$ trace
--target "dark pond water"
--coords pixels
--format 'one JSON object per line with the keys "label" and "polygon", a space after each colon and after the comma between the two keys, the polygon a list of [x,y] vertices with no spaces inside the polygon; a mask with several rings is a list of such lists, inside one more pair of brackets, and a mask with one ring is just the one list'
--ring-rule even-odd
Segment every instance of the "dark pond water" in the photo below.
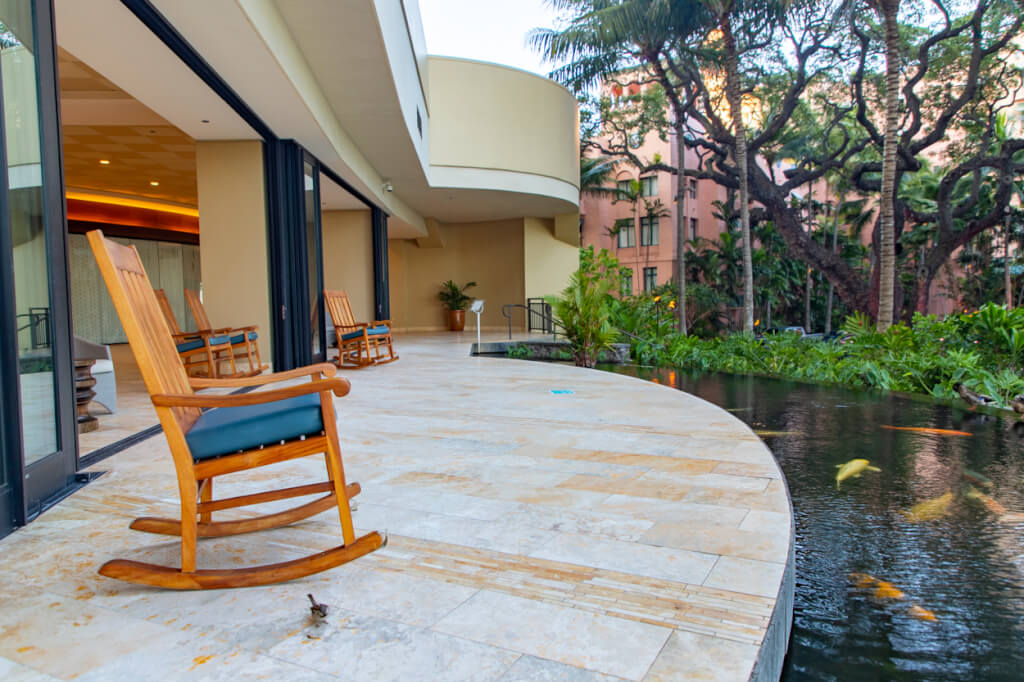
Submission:
{"label": "dark pond water", "polygon": [[[726,409],[759,432],[782,466],[792,496],[796,530],[796,590],[793,634],[782,680],[1024,680],[1024,424],[930,401],[761,378],[729,375],[691,375],[664,369],[606,368],[611,371],[632,374],[689,392]],[[854,459],[866,459],[881,470],[844,480],[837,491],[837,466]],[[966,432],[970,436],[891,430],[882,426],[941,429]]]}

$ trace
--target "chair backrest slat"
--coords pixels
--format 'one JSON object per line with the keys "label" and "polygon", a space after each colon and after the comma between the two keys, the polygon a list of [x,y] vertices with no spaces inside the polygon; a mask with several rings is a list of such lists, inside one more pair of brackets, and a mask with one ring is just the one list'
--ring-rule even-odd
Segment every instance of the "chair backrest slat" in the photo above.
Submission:
{"label": "chair backrest slat", "polygon": [[346,292],[342,290],[324,290],[325,301],[335,329],[355,329],[359,325],[354,318]]}
{"label": "chair backrest slat", "polygon": [[185,294],[187,301],[197,325],[197,329],[201,331],[209,331],[213,329],[203,304],[197,291],[185,289]]}
{"label": "chair backrest slat", "polygon": [[[167,319],[134,247],[120,245],[105,238],[100,230],[93,230],[87,236],[101,272],[121,321],[149,394],[176,394],[189,395],[193,393],[183,364],[178,354]],[[197,408],[173,408],[174,416],[183,430],[188,430],[202,412]]]}
{"label": "chair backrest slat", "polygon": [[162,289],[158,289],[153,291],[157,299],[158,303],[172,334],[181,334],[182,332],[165,291]]}

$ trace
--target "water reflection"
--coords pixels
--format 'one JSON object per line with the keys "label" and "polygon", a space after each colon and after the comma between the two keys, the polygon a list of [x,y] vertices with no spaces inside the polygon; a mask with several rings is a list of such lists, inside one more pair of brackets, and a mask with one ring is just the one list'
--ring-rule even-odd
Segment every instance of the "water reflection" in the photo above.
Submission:
{"label": "water reflection", "polygon": [[0,210],[6,211],[12,240],[17,336],[25,465],[30,464],[58,450],[53,370],[52,323],[49,313],[50,301],[48,255],[42,185],[42,171],[39,126],[36,61],[32,48],[32,3],[25,0],[0,0],[0,79],[2,83],[4,148],[6,153],[7,201]]}
{"label": "water reflection", "polygon": [[[664,370],[607,367],[671,385],[721,406],[759,432],[780,462],[792,494],[795,517],[797,578],[793,638],[783,680],[1020,680],[1024,667],[1024,427],[1012,420],[977,414],[931,401],[760,378],[726,375],[692,375]],[[836,490],[837,465],[864,458],[882,471],[845,479]],[[890,429],[882,425],[933,431]]]}

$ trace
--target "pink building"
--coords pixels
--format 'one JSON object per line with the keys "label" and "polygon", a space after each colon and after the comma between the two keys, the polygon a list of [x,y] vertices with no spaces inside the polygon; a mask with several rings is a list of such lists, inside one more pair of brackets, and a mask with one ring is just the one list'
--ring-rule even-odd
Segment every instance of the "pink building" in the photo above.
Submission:
{"label": "pink building", "polygon": [[[605,196],[583,195],[581,202],[581,245],[607,249],[633,272],[630,292],[645,291],[674,279],[678,249],[676,235],[677,193],[677,176],[666,172],[641,173],[624,163],[617,166],[614,180],[619,187],[628,190],[630,180],[641,180],[641,196],[635,205],[628,200]],[[685,207],[688,241],[698,237],[714,239],[724,230],[724,223],[716,217],[713,202],[726,200],[726,191],[712,181],[689,179]],[[639,158],[652,159],[659,155],[673,166],[678,167],[678,157],[674,134],[665,142],[655,134],[650,134],[637,152]],[[660,202],[659,216],[648,218],[646,206]],[[686,167],[696,167],[696,154],[687,149]]]}

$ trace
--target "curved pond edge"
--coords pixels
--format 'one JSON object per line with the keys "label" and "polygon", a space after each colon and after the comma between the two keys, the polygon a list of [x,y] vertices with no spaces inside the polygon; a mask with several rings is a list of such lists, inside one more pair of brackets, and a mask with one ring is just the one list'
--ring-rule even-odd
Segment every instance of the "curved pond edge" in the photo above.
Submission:
{"label": "curved pond edge", "polygon": [[787,557],[771,617],[764,637],[761,642],[755,663],[748,679],[753,682],[777,682],[781,677],[788,652],[792,629],[794,609],[795,581],[795,520],[792,497],[786,477],[772,450],[748,425],[726,410],[698,396],[676,388],[655,383],[639,377],[594,368],[592,369],[643,382],[681,394],[708,405],[729,418],[731,422],[757,437],[779,475],[787,502],[789,524]]}

